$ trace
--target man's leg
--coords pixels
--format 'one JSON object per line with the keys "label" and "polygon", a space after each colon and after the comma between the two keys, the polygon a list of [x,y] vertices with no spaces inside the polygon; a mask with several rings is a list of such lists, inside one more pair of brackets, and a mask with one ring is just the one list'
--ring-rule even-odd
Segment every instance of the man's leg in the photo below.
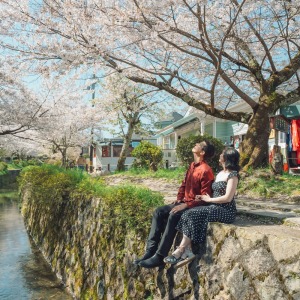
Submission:
{"label": "man's leg", "polygon": [[177,233],[176,227],[179,221],[181,216],[186,209],[178,212],[174,214],[170,214],[160,243],[158,249],[156,253],[164,257],[168,256],[170,250],[173,244],[174,239]]}
{"label": "man's leg", "polygon": [[155,210],[153,214],[151,227],[147,242],[146,251],[143,257],[140,258],[134,261],[134,264],[138,264],[142,261],[147,259],[153,256],[157,250],[161,239],[162,234],[164,231],[167,220],[168,220],[171,209],[174,207],[174,204],[169,204],[171,205],[167,205],[159,207]]}
{"label": "man's leg", "polygon": [[160,242],[159,247],[158,247],[155,255],[150,258],[147,259],[140,262],[140,266],[147,268],[152,268],[157,267],[163,264],[163,261],[164,257],[168,256],[168,254],[170,250],[177,232],[176,227],[179,221],[182,214],[185,210],[183,210],[173,214],[169,214],[168,220]]}

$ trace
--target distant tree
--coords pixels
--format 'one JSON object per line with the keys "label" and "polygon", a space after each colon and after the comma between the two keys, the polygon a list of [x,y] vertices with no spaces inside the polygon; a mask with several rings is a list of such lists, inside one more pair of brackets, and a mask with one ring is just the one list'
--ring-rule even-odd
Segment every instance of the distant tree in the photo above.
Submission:
{"label": "distant tree", "polygon": [[[82,86],[78,86],[70,77],[66,78],[62,77],[53,78],[51,77],[42,81],[39,91],[34,94],[36,101],[33,98],[19,99],[14,98],[11,100],[20,106],[20,112],[16,111],[16,116],[20,116],[21,110],[24,115],[23,119],[15,121],[20,123],[24,120],[30,119],[31,113],[31,109],[35,104],[42,113],[36,115],[35,119],[31,118],[30,125],[23,130],[15,131],[11,125],[11,130],[4,135],[0,136],[0,147],[7,150],[10,154],[37,155],[43,153],[51,154],[59,152],[61,156],[61,164],[66,167],[68,151],[72,148],[81,149],[82,146],[91,144],[92,140],[91,132],[93,127],[94,133],[105,120],[110,115],[97,107],[93,107],[90,101],[86,100],[91,92]],[[11,107],[5,107],[6,111],[12,110],[11,115],[13,116],[15,107]],[[13,124],[12,119],[7,118],[7,123]],[[22,101],[28,107],[22,108]]]}
{"label": "distant tree", "polygon": [[0,61],[0,137],[11,135],[17,136],[29,130],[35,129],[39,124],[41,120],[48,111],[49,109],[46,103],[46,98],[40,98],[33,92],[28,89],[22,81],[21,78],[16,75],[13,68],[6,63]]}
{"label": "distant tree", "polygon": [[[125,161],[127,156],[129,155],[130,145],[134,133],[138,133],[142,135],[149,135],[150,128],[152,127],[157,119],[165,114],[165,112],[169,110],[166,99],[163,95],[157,95],[157,88],[144,88],[139,84],[134,83],[126,78],[118,74],[115,74],[108,77],[104,86],[105,92],[102,98],[105,98],[107,104],[105,108],[113,117],[109,119],[110,129],[113,125],[113,131],[123,137],[123,143],[117,165],[117,170],[120,171],[125,170]],[[101,99],[99,104],[103,106]]]}
{"label": "distant tree", "polygon": [[98,106],[85,99],[91,91],[87,90],[86,91],[80,86],[70,83],[66,86],[65,81],[54,81],[49,91],[49,97],[54,101],[49,114],[47,114],[41,127],[37,130],[34,136],[35,141],[43,142],[44,147],[49,147],[54,153],[58,151],[61,155],[61,162],[62,166],[66,166],[67,162],[67,154],[69,149],[74,148],[80,149],[86,145],[90,145],[93,141],[92,131],[94,131],[105,122],[110,115],[102,109],[98,109]]}

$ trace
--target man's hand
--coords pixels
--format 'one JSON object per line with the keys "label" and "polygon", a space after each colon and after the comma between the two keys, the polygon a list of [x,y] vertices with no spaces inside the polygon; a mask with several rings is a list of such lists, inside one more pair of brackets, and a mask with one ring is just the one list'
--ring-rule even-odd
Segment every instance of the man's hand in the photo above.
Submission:
{"label": "man's hand", "polygon": [[207,202],[212,202],[211,198],[212,199],[209,195],[210,194],[205,194],[207,195],[198,195],[200,200]]}
{"label": "man's hand", "polygon": [[170,214],[174,213],[174,214],[178,212],[179,211],[186,209],[188,207],[187,204],[183,203],[184,204],[176,205],[170,212]]}
{"label": "man's hand", "polygon": [[195,201],[199,201],[197,202],[201,201],[201,195],[196,195],[195,197]]}
{"label": "man's hand", "polygon": [[196,195],[195,197],[195,201],[199,201],[198,202],[200,201],[211,202],[211,196],[210,198],[209,194],[205,194],[207,195]]}

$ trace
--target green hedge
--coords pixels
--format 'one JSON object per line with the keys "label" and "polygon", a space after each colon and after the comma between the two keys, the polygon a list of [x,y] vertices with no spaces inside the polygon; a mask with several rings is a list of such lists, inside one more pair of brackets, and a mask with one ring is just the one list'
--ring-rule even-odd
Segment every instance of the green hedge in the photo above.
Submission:
{"label": "green hedge", "polygon": [[130,186],[106,186],[101,178],[91,178],[88,174],[74,170],[68,170],[52,165],[43,165],[41,166],[30,166],[23,169],[19,178],[19,188],[21,193],[29,188],[32,197],[34,201],[42,202],[46,210],[53,206],[59,207],[63,201],[82,199],[89,199],[92,197],[96,197],[100,198],[104,201],[104,205],[109,211],[106,212],[108,216],[113,216],[118,225],[133,229],[139,230],[149,225],[151,218],[151,211],[156,207],[163,204],[163,196],[159,193],[153,192],[149,189]]}
{"label": "green hedge", "polygon": [[5,174],[7,172],[8,166],[5,162],[1,162],[0,160],[0,174]]}

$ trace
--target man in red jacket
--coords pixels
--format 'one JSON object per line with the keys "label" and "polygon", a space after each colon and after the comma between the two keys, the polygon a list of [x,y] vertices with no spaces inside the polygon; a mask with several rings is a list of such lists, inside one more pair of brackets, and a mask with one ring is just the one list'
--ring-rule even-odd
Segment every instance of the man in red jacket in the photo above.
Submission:
{"label": "man in red jacket", "polygon": [[207,141],[204,141],[196,144],[192,150],[194,157],[194,161],[190,166],[180,187],[177,195],[177,199],[173,204],[161,206],[156,209],[153,215],[151,228],[147,243],[146,251],[144,256],[134,261],[135,264],[145,268],[151,268],[158,267],[164,264],[163,260],[168,254],[171,248],[177,232],[175,228],[183,212],[188,209],[198,205],[205,205],[205,202],[195,201],[195,195],[212,195],[212,189],[211,187],[214,180],[214,175],[212,170],[205,160],[213,156],[215,151],[214,146]]}

